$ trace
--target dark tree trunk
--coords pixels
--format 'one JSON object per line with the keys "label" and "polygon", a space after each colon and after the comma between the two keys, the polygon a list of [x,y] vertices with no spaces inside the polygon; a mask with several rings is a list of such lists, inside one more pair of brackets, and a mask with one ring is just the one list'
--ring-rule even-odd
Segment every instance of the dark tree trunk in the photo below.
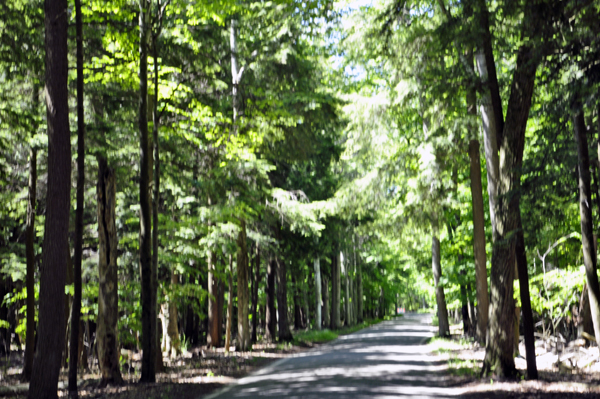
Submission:
{"label": "dark tree trunk", "polygon": [[253,259],[254,263],[253,267],[252,282],[252,306],[251,310],[252,314],[252,343],[256,343],[257,339],[258,317],[257,313],[258,303],[258,287],[260,279],[260,253],[259,246],[255,244],[255,255]]}
{"label": "dark tree trunk", "polygon": [[[26,259],[27,263],[26,280],[26,289],[27,293],[26,306],[26,338],[24,362],[22,377],[22,381],[30,381],[34,356],[35,336],[35,251],[34,247],[35,235],[36,192],[37,174],[37,151],[32,147],[30,154],[29,169],[30,167],[28,194],[27,216],[26,237]],[[7,352],[10,352],[10,345],[8,345]]]}
{"label": "dark tree trunk", "polygon": [[246,351],[250,349],[251,343],[251,333],[249,329],[249,323],[248,314],[249,308],[248,269],[249,268],[248,261],[247,241],[246,232],[246,223],[242,219],[237,241],[238,248],[237,261],[237,287],[238,309],[238,330],[237,335],[239,350]]}
{"label": "dark tree trunk", "polygon": [[77,396],[77,377],[80,331],[82,284],[82,270],[83,222],[85,181],[85,140],[84,101],[83,50],[83,32],[82,21],[81,0],[75,0],[76,28],[76,47],[77,97],[77,127],[78,131],[77,158],[77,178],[76,201],[74,252],[74,293],[71,314],[70,347],[69,357],[68,390],[71,396]]}
{"label": "dark tree trunk", "polygon": [[520,210],[518,216],[518,234],[516,246],[516,258],[518,273],[523,320],[527,367],[527,379],[538,379],[538,374],[536,362],[534,333],[535,331],[530,299],[529,282],[523,230],[521,221]]}
{"label": "dark tree trunk", "polygon": [[586,272],[586,282],[588,290],[589,301],[596,342],[600,342],[600,287],[597,272],[597,261],[593,235],[593,225],[591,205],[591,197],[589,164],[588,145],[583,111],[579,109],[573,119],[575,141],[577,142],[578,158],[579,180],[579,198],[582,238],[583,255]]}
{"label": "dark tree trunk", "polygon": [[209,293],[208,302],[208,326],[207,343],[208,347],[219,347],[221,344],[220,340],[221,336],[221,326],[219,323],[219,309],[218,305],[219,291],[219,280],[216,275],[216,257],[213,251],[209,251],[208,256],[208,295]]}
{"label": "dark tree trunk", "polygon": [[447,308],[446,304],[445,295],[443,288],[440,284],[441,273],[440,252],[440,243],[434,228],[434,233],[432,239],[432,267],[435,285],[437,308],[437,313],[439,324],[439,336],[449,336],[449,325]]}
{"label": "dark tree trunk", "polygon": [[275,280],[277,265],[275,258],[271,258],[268,263],[267,267],[266,284],[266,298],[265,321],[265,334],[267,341],[274,342],[276,335],[276,324],[275,301],[276,290],[275,289]]}
{"label": "dark tree trunk", "polygon": [[286,262],[280,259],[277,259],[277,281],[278,325],[278,337],[279,341],[289,341],[293,338],[289,327],[287,299],[287,277]]}
{"label": "dark tree trunk", "polygon": [[323,326],[330,326],[330,312],[329,308],[330,304],[329,299],[329,283],[326,277],[323,275],[322,282],[322,290],[323,304],[322,315],[323,319],[322,322]]}
{"label": "dark tree trunk", "polygon": [[140,382],[151,383],[156,381],[156,316],[155,295],[152,268],[151,217],[151,208],[149,196],[150,149],[149,144],[147,107],[148,109],[148,47],[150,35],[150,3],[146,0],[139,0],[139,31],[140,39],[139,48],[140,60],[139,75],[140,83],[139,120],[140,142],[140,252],[142,319],[142,373]]}
{"label": "dark tree trunk", "polygon": [[295,330],[300,330],[302,327],[302,316],[300,298],[300,290],[298,282],[294,272],[292,270],[292,281],[293,293],[294,315],[294,326]]}
{"label": "dark tree trunk", "polygon": [[486,260],[485,225],[481,177],[481,172],[479,150],[479,142],[476,140],[471,140],[469,146],[470,168],[471,187],[473,216],[473,245],[476,276],[477,308],[477,326],[476,335],[480,344],[485,344],[488,316],[489,304]]}
{"label": "dark tree trunk", "polygon": [[356,258],[357,288],[357,322],[362,323],[364,319],[364,309],[363,292],[362,271],[362,267],[359,256],[355,254]]}
{"label": "dark tree trunk", "polygon": [[332,263],[331,278],[332,282],[331,297],[331,315],[330,320],[331,326],[329,327],[333,330],[339,329],[341,325],[340,318],[340,301],[341,297],[340,276],[340,253],[338,250],[334,250],[334,253],[332,257]]}
{"label": "dark tree trunk", "polygon": [[233,322],[233,298],[234,294],[233,279],[233,259],[232,255],[229,255],[228,281],[228,290],[227,313],[226,327],[225,346],[225,351],[229,352],[231,344],[231,333]]}
{"label": "dark tree trunk", "polygon": [[48,166],[45,232],[43,246],[39,303],[39,324],[37,344],[34,359],[28,397],[32,399],[56,398],[62,353],[65,341],[64,328],[64,314],[66,263],[69,256],[68,241],[70,201],[71,166],[71,155],[68,100],[68,48],[67,43],[68,5],[66,0],[46,0],[45,5],[46,88],[45,93],[47,101]]}
{"label": "dark tree trunk", "polygon": [[[516,68],[514,72],[510,98],[508,104],[507,116],[502,135],[500,150],[499,178],[496,211],[496,228],[498,236],[493,247],[491,278],[491,295],[489,329],[483,370],[483,374],[493,374],[503,377],[513,377],[516,373],[513,356],[514,312],[513,285],[505,283],[514,280],[515,262],[515,252],[518,228],[520,177],[526,126],[530,108],[537,66],[534,50],[523,45],[518,51]],[[531,20],[526,15],[525,20]]]}
{"label": "dark tree trunk", "polygon": [[104,158],[98,156],[98,163],[99,167],[97,192],[98,216],[99,258],[99,287],[97,333],[97,347],[102,387],[111,384],[119,384],[123,382],[119,366],[118,335],[117,331],[118,313],[118,283],[117,246],[118,242],[115,222],[116,196],[116,182],[114,170],[108,167],[107,162]]}

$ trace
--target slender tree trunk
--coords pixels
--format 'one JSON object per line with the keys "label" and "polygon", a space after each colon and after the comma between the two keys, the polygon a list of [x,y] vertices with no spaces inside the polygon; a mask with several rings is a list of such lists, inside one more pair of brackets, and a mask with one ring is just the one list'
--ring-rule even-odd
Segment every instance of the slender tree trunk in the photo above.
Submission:
{"label": "slender tree trunk", "polygon": [[580,212],[584,263],[586,271],[586,282],[588,290],[589,300],[596,341],[600,343],[600,288],[597,271],[597,261],[596,252],[594,249],[592,214],[588,146],[583,111],[579,108],[573,119],[575,140],[577,144],[578,154]]}
{"label": "slender tree trunk", "polygon": [[71,154],[69,120],[67,74],[68,76],[68,49],[67,45],[68,7],[66,0],[47,1],[45,6],[46,87],[45,94],[47,101],[48,166],[45,232],[43,246],[39,303],[39,324],[37,346],[34,357],[31,381],[28,395],[30,399],[56,398],[62,351],[64,347],[64,314],[66,261],[69,256],[68,239],[70,203]]}
{"label": "slender tree trunk", "polygon": [[349,274],[349,270],[350,262],[346,261],[344,268],[345,297],[345,323],[347,326],[352,325],[351,306],[350,302],[351,294],[351,287]]}
{"label": "slender tree trunk", "polygon": [[231,344],[231,333],[233,321],[233,295],[234,297],[233,289],[233,259],[232,255],[229,255],[228,283],[228,290],[227,313],[226,328],[225,347],[225,351],[229,352]]}
{"label": "slender tree trunk", "polygon": [[300,330],[302,327],[302,318],[300,298],[300,290],[299,286],[298,281],[295,274],[292,269],[292,279],[293,295],[294,317],[294,327],[296,331]]}
{"label": "slender tree trunk", "polygon": [[527,365],[527,379],[537,379],[538,375],[535,350],[535,341],[534,334],[535,330],[532,311],[530,298],[529,281],[523,231],[521,220],[520,209],[518,215],[518,234],[516,246],[516,257],[520,290],[520,294],[523,318],[524,333]]}
{"label": "slender tree trunk", "polygon": [[85,181],[85,141],[84,101],[83,50],[83,34],[82,21],[81,0],[75,0],[76,28],[76,60],[77,82],[77,119],[78,135],[77,158],[77,178],[74,255],[74,293],[71,318],[68,387],[69,395],[77,398],[77,376],[79,348],[82,287],[82,270],[83,222]]}
{"label": "slender tree trunk", "polygon": [[486,336],[489,306],[488,288],[486,262],[485,224],[483,202],[480,161],[479,154],[479,142],[476,140],[471,140],[469,146],[470,168],[472,202],[473,214],[473,245],[476,276],[477,308],[477,330],[476,335],[480,344],[484,344]]}
{"label": "slender tree trunk", "polygon": [[439,336],[449,336],[449,326],[448,315],[444,291],[440,283],[441,274],[440,251],[440,244],[436,227],[434,230],[432,240],[432,266],[435,285],[437,306],[438,308],[437,312],[439,324]]}
{"label": "slender tree trunk", "polygon": [[277,258],[277,286],[278,320],[278,337],[279,341],[289,341],[293,338],[289,327],[287,299],[287,278],[286,261]]}
{"label": "slender tree trunk", "polygon": [[102,387],[111,384],[119,384],[123,382],[119,367],[118,336],[117,330],[118,312],[118,301],[117,246],[118,242],[115,222],[116,196],[116,182],[114,170],[108,167],[107,162],[104,158],[98,157],[99,164],[97,194],[98,212],[99,264],[99,289],[97,331],[97,347]]}
{"label": "slender tree trunk", "polygon": [[330,326],[330,321],[329,298],[329,283],[326,277],[324,275],[322,278],[322,293],[323,301],[322,318],[323,316],[322,323],[325,327]]}
{"label": "slender tree trunk", "polygon": [[322,300],[321,291],[322,285],[321,281],[320,260],[318,256],[314,258],[314,262],[315,296],[315,329],[321,330],[322,322],[322,316],[321,312]]}
{"label": "slender tree trunk", "polygon": [[332,257],[332,263],[331,278],[332,282],[331,297],[331,308],[330,327],[333,331],[340,328],[340,261],[339,257],[340,253],[336,248]]}
{"label": "slender tree trunk", "polygon": [[276,336],[276,324],[275,301],[276,290],[275,289],[275,284],[277,265],[275,258],[272,257],[269,261],[267,266],[266,295],[265,327],[265,336],[268,342],[274,341]]}
{"label": "slender tree trunk", "polygon": [[139,117],[140,145],[140,261],[142,293],[142,373],[140,381],[147,383],[155,382],[156,366],[156,311],[155,300],[153,300],[155,283],[153,279],[151,231],[151,209],[149,197],[149,179],[150,153],[148,133],[148,119],[147,115],[148,101],[148,46],[150,35],[149,9],[150,5],[148,0],[139,0],[139,23],[140,41],[139,45],[140,63],[139,72],[140,86]]}
{"label": "slender tree trunk", "polygon": [[218,311],[219,283],[216,273],[216,257],[212,249],[208,254],[208,288],[209,292],[208,303],[208,328],[207,343],[208,347],[217,347],[221,345],[220,339],[221,337],[221,327],[219,323]]}
{"label": "slender tree trunk", "polygon": [[[26,280],[26,289],[27,293],[26,306],[26,340],[24,362],[24,366],[22,376],[22,381],[30,381],[34,356],[35,336],[35,250],[34,246],[35,238],[36,191],[37,177],[37,152],[35,148],[30,148],[29,169],[29,177],[26,234],[26,259],[27,263]],[[7,353],[11,352],[8,344]]]}
{"label": "slender tree trunk", "polygon": [[260,271],[260,255],[259,246],[255,244],[255,251],[253,271],[252,280],[252,290],[251,294],[252,298],[252,310],[251,308],[252,316],[252,343],[256,343],[257,339],[258,317],[257,313],[258,303],[258,287],[260,279],[259,277]]}
{"label": "slender tree trunk", "polygon": [[[173,298],[170,298],[168,305],[169,310],[169,314],[167,332],[170,339],[170,346],[167,350],[169,356],[173,358],[181,353],[181,344],[179,336],[177,303],[175,302]],[[175,271],[171,269],[171,289],[174,291],[179,283],[179,277]]]}
{"label": "slender tree trunk", "polygon": [[356,259],[357,275],[357,295],[358,299],[357,304],[357,309],[358,307],[357,314],[358,315],[357,322],[362,323],[364,319],[364,309],[363,294],[362,271],[362,267],[359,256],[355,254]]}
{"label": "slender tree trunk", "polygon": [[237,287],[238,309],[238,331],[237,336],[240,351],[246,351],[250,349],[251,343],[251,336],[249,328],[248,312],[249,308],[248,275],[248,257],[246,233],[246,223],[242,219],[237,241],[238,246],[237,263]]}

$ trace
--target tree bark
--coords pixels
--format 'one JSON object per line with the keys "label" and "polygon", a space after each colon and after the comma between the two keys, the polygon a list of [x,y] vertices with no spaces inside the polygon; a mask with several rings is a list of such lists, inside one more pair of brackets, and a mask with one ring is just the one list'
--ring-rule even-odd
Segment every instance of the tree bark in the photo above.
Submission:
{"label": "tree bark", "polygon": [[82,288],[82,262],[84,195],[85,187],[85,131],[84,106],[83,45],[83,37],[81,0],[75,0],[76,34],[77,110],[78,143],[77,148],[77,177],[76,200],[74,253],[74,292],[71,317],[69,364],[68,381],[69,396],[77,397],[77,375],[79,348]]}
{"label": "tree bark", "polygon": [[322,293],[323,301],[322,318],[323,316],[322,322],[323,326],[330,326],[330,322],[331,316],[330,318],[329,301],[329,283],[326,277],[324,275],[322,278]]}
{"label": "tree bark", "polygon": [[[26,241],[26,260],[27,264],[26,277],[26,290],[27,294],[26,305],[26,339],[24,361],[24,365],[22,375],[22,381],[30,381],[34,356],[35,336],[35,250],[34,246],[35,238],[36,191],[37,179],[37,152],[35,148],[30,148],[28,197],[27,212]],[[8,344],[7,353],[11,352]]]}
{"label": "tree bark", "polygon": [[322,322],[322,316],[321,312],[322,300],[321,290],[322,286],[321,280],[320,261],[319,257],[317,255],[314,259],[314,263],[315,297],[315,329],[321,330]]}
{"label": "tree bark", "polygon": [[295,274],[292,269],[292,279],[293,295],[294,317],[294,329],[297,331],[302,328],[302,316],[300,298],[300,289],[298,281]]}
{"label": "tree bark", "polygon": [[275,340],[276,334],[276,324],[275,301],[276,290],[275,289],[275,278],[277,267],[275,258],[271,258],[268,263],[267,267],[266,292],[265,330],[265,336],[267,341],[271,342]]}
{"label": "tree bark", "polygon": [[69,256],[68,241],[70,201],[71,166],[71,155],[68,100],[68,48],[67,43],[68,5],[66,0],[46,0],[45,5],[46,88],[48,149],[48,175],[45,228],[43,247],[39,301],[39,324],[37,344],[32,370],[32,376],[28,395],[30,399],[56,398],[62,351],[64,347],[64,313],[66,261]]}
{"label": "tree bark", "polygon": [[[513,355],[514,302],[512,284],[506,283],[514,281],[515,250],[518,227],[520,179],[526,125],[530,108],[538,61],[532,48],[524,45],[518,51],[516,68],[514,72],[506,119],[502,136],[502,143],[499,156],[500,164],[495,222],[496,226],[497,238],[494,243],[492,256],[490,317],[488,327],[488,336],[483,370],[483,374],[493,374],[503,377],[513,377],[516,373]],[[529,21],[530,17],[525,16],[525,20]],[[528,11],[532,6],[525,6]]]}
{"label": "tree bark", "polygon": [[212,249],[208,254],[208,326],[207,343],[208,347],[219,347],[221,344],[220,340],[221,338],[221,328],[218,315],[219,311],[218,307],[219,285],[219,280],[216,274],[216,257]]}
{"label": "tree bark", "polygon": [[593,237],[593,225],[591,205],[591,196],[589,162],[588,145],[583,111],[579,109],[574,116],[573,120],[575,141],[576,141],[578,153],[579,184],[579,198],[583,254],[590,307],[596,342],[600,342],[600,288],[597,271],[597,260]]}
{"label": "tree bark", "polygon": [[258,299],[258,291],[260,268],[260,255],[259,246],[255,244],[255,254],[253,260],[254,261],[252,277],[252,287],[251,291],[252,303],[251,307],[252,321],[252,336],[251,338],[253,344],[257,341],[258,315],[257,317]]}
{"label": "tree bark", "polygon": [[277,280],[278,326],[278,337],[279,341],[289,341],[293,338],[289,327],[287,299],[287,278],[286,261],[277,258]]}
{"label": "tree bark", "polygon": [[534,334],[535,330],[533,318],[530,298],[529,281],[525,248],[524,237],[521,219],[520,210],[518,211],[518,227],[516,247],[516,257],[520,290],[521,305],[521,309],[523,316],[524,335],[525,343],[527,367],[527,379],[537,379],[538,375],[535,350],[535,339]]}
{"label": "tree bark", "polygon": [[[174,298],[170,297],[168,305],[169,313],[167,331],[169,338],[170,345],[167,349],[167,355],[173,358],[181,353],[181,344],[179,336],[177,303],[175,302]],[[175,271],[171,269],[171,289],[174,291],[179,283],[179,277]]]}
{"label": "tree bark", "polygon": [[97,198],[98,208],[99,266],[99,286],[97,332],[97,347],[101,380],[101,387],[110,384],[119,384],[123,382],[119,367],[118,336],[117,330],[118,314],[118,287],[117,246],[118,242],[115,221],[116,195],[116,182],[114,170],[108,167],[107,162],[104,158],[98,157],[99,168],[98,173]]}
{"label": "tree bark", "polygon": [[[357,276],[357,295],[358,299],[357,304],[357,322],[362,323],[364,319],[364,311],[363,292],[362,271],[362,267],[359,255],[354,254],[356,258]],[[360,240],[359,243],[360,245]]]}
{"label": "tree bark", "polygon": [[233,319],[233,295],[234,297],[233,288],[233,259],[232,255],[229,255],[228,283],[228,290],[227,313],[226,328],[225,347],[225,351],[229,352],[231,344],[231,334]]}
{"label": "tree bark", "polygon": [[449,336],[449,325],[447,308],[444,290],[440,283],[441,274],[440,251],[440,243],[437,234],[437,229],[433,228],[432,245],[432,267],[435,285],[436,295],[436,299],[438,310],[437,312],[439,324],[439,336]]}
{"label": "tree bark", "polygon": [[479,152],[479,144],[478,140],[471,140],[469,146],[471,188],[473,217],[473,244],[476,278],[477,306],[477,326],[476,335],[480,344],[485,344],[487,328],[489,305],[487,273],[486,264],[485,221],[484,216],[480,161]]}
{"label": "tree bark", "polygon": [[333,331],[340,328],[340,269],[340,251],[334,248],[334,253],[332,257],[332,263],[331,278],[332,282],[331,297],[331,308],[330,327]]}
{"label": "tree bark", "polygon": [[149,181],[150,153],[148,133],[148,118],[147,114],[148,102],[148,46],[150,35],[149,9],[150,5],[148,0],[139,0],[139,35],[140,39],[139,46],[140,62],[139,73],[140,85],[139,116],[140,146],[140,253],[142,317],[142,373],[140,382],[147,383],[153,383],[156,379],[156,309],[154,297],[156,293],[152,270],[151,215],[151,209],[149,197]]}
{"label": "tree bark", "polygon": [[251,343],[251,333],[249,329],[249,321],[248,317],[249,303],[248,276],[248,256],[246,230],[246,222],[242,219],[237,241],[238,248],[237,259],[237,287],[238,309],[238,327],[237,338],[240,351],[246,351],[250,349]]}

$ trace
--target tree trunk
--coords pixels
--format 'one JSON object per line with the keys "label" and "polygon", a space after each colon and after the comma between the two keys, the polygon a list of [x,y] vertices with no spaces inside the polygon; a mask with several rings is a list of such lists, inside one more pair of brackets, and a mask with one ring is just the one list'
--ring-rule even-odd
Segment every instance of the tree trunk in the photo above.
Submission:
{"label": "tree trunk", "polygon": [[321,308],[322,304],[321,287],[322,289],[320,266],[320,260],[318,256],[314,258],[314,269],[315,291],[315,329],[321,330],[322,323],[322,319]]}
{"label": "tree trunk", "polygon": [[240,351],[246,351],[250,349],[251,343],[251,334],[249,328],[248,312],[249,308],[248,271],[248,256],[246,234],[246,223],[242,219],[237,241],[238,248],[237,259],[237,287],[238,309],[238,327],[237,338]]}
{"label": "tree trunk", "polygon": [[332,282],[331,297],[331,315],[330,320],[331,326],[329,327],[333,330],[336,330],[340,328],[341,324],[340,319],[340,294],[341,289],[340,284],[340,256],[341,252],[338,250],[334,250],[334,254],[332,257],[332,263],[331,278]]}
{"label": "tree trunk", "polygon": [[221,336],[221,328],[218,315],[219,311],[218,307],[219,283],[216,273],[216,257],[212,249],[208,254],[208,323],[207,346],[210,347],[219,347],[221,344],[220,340]]}
{"label": "tree trunk", "polygon": [[83,34],[82,21],[81,0],[75,0],[76,34],[77,110],[77,126],[78,130],[77,149],[77,178],[74,253],[74,293],[71,317],[70,346],[69,358],[68,389],[70,396],[77,396],[77,377],[80,331],[82,284],[82,262],[84,195],[85,187],[85,141],[84,100],[83,51]]}
{"label": "tree trunk", "polygon": [[148,102],[148,46],[150,35],[150,4],[148,0],[139,0],[139,30],[140,40],[139,45],[140,63],[139,72],[140,86],[139,117],[140,145],[140,252],[142,319],[142,373],[140,382],[149,383],[156,382],[156,317],[155,284],[152,269],[151,217],[151,209],[149,197],[149,181],[150,153],[148,133],[148,118],[147,114]]}
{"label": "tree trunk", "polygon": [[[178,315],[177,304],[174,299],[175,298],[170,297],[168,305],[169,312],[167,332],[169,337],[170,346],[167,349],[167,355],[173,358],[181,353],[181,344],[179,336],[178,321]],[[179,282],[179,277],[173,269],[171,272],[171,288],[174,292]]]}
{"label": "tree trunk", "polygon": [[600,342],[600,287],[597,272],[597,262],[596,253],[594,249],[592,212],[591,207],[591,196],[589,163],[588,146],[583,111],[579,108],[573,119],[575,140],[577,144],[578,156],[579,182],[579,198],[582,239],[582,244],[584,263],[586,271],[586,281],[592,318],[596,340],[596,342]]}
{"label": "tree trunk", "polygon": [[349,273],[349,267],[350,263],[344,257],[344,261],[346,261],[346,265],[342,264],[344,272],[345,296],[345,325],[349,327],[352,323],[351,308],[350,300],[351,288]]}
{"label": "tree trunk", "polygon": [[523,317],[524,335],[526,352],[527,370],[527,379],[537,379],[538,375],[535,350],[535,339],[534,334],[535,330],[530,300],[529,281],[523,230],[521,221],[520,210],[518,216],[518,227],[516,249],[516,258],[520,290],[520,294]]}
{"label": "tree trunk", "polygon": [[107,165],[107,161],[103,157],[98,157],[99,168],[98,173],[97,200],[98,206],[99,266],[99,286],[97,332],[97,347],[102,387],[111,384],[119,384],[123,382],[119,366],[118,335],[117,330],[118,314],[118,287],[117,246],[118,242],[115,221],[116,195],[116,182],[114,170]]}
{"label": "tree trunk", "polygon": [[258,303],[258,291],[260,268],[260,255],[259,246],[255,244],[255,255],[253,259],[254,261],[252,277],[252,290],[251,294],[252,298],[251,313],[252,311],[252,343],[256,343],[257,339],[258,317],[257,313]]}
{"label": "tree trunk", "polygon": [[439,239],[437,236],[437,229],[434,228],[434,231],[432,239],[432,267],[435,285],[437,307],[438,307],[437,313],[439,324],[439,336],[449,336],[449,326],[448,315],[445,296],[443,286],[440,285],[441,272],[440,253],[440,244]]}
{"label": "tree trunk", "polygon": [[487,328],[489,305],[487,273],[486,264],[485,221],[484,216],[480,161],[479,152],[479,144],[478,140],[471,140],[469,146],[471,188],[473,217],[473,244],[476,278],[477,306],[477,328],[476,335],[480,344],[485,344]]}
{"label": "tree trunk", "polygon": [[231,344],[231,334],[233,319],[233,308],[232,310],[233,302],[233,259],[232,255],[229,255],[229,260],[228,283],[228,290],[227,313],[226,328],[225,347],[225,351],[229,352]]}
{"label": "tree trunk", "polygon": [[[30,152],[29,169],[29,178],[26,235],[26,259],[27,263],[26,280],[26,289],[27,293],[26,306],[26,340],[24,362],[22,377],[22,381],[30,381],[34,356],[35,336],[35,250],[34,246],[35,238],[36,191],[37,177],[37,152],[35,148],[31,148]],[[10,352],[10,345],[8,345],[7,354]]]}
{"label": "tree trunk", "polygon": [[293,338],[289,327],[287,299],[287,280],[286,261],[277,258],[277,286],[278,320],[278,337],[279,341],[289,341]]}
{"label": "tree trunk", "polygon": [[294,272],[292,270],[292,279],[293,295],[294,317],[294,327],[296,331],[300,330],[302,327],[302,316],[300,298],[300,288],[298,283],[298,279],[296,277]]}
{"label": "tree trunk", "polygon": [[325,326],[330,326],[331,322],[330,312],[329,307],[329,283],[326,277],[323,275],[322,282],[322,292],[323,302],[322,317],[323,315],[322,324]]}
{"label": "tree trunk", "polygon": [[363,294],[362,271],[362,267],[359,256],[355,255],[357,259],[356,265],[357,269],[357,300],[358,298],[357,305],[357,322],[362,323],[364,319],[364,309]]}
{"label": "tree trunk", "polygon": [[45,95],[47,103],[48,165],[46,213],[42,259],[39,301],[39,324],[37,346],[34,357],[31,380],[28,397],[32,399],[56,398],[62,351],[64,347],[64,312],[66,261],[69,256],[68,242],[71,174],[71,155],[68,100],[68,48],[67,43],[68,5],[66,0],[45,1],[46,84]]}
{"label": "tree trunk", "polygon": [[276,334],[276,324],[275,301],[275,297],[276,293],[275,288],[275,282],[277,266],[275,258],[271,258],[268,263],[267,267],[266,294],[265,326],[265,336],[267,341],[271,342],[275,340]]}
{"label": "tree trunk", "polygon": [[[492,374],[509,378],[516,374],[513,355],[513,322],[514,312],[513,285],[506,283],[514,280],[515,260],[515,252],[518,227],[519,203],[520,177],[526,126],[530,108],[538,61],[535,50],[523,45],[518,51],[516,68],[513,77],[506,121],[502,135],[499,157],[500,161],[497,200],[495,220],[497,237],[494,243],[492,256],[490,317],[488,325],[488,336],[483,370],[483,374]],[[531,5],[526,7],[525,21],[530,20]]]}

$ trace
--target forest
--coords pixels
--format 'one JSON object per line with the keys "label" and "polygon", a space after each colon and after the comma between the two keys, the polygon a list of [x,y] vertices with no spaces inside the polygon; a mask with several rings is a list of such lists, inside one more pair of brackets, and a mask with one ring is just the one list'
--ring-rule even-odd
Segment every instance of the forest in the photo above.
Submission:
{"label": "forest", "polygon": [[[247,352],[261,343],[288,343],[306,331],[360,327],[405,312],[432,313],[438,336],[449,337],[452,324],[460,323],[462,334],[485,349],[480,376],[518,380],[515,358],[522,346],[527,379],[537,379],[536,350],[541,339],[559,352],[575,344],[595,347],[600,340],[600,288],[597,269],[597,235],[600,224],[600,2],[592,0],[270,0],[0,0],[0,354],[5,380],[11,359],[18,359],[18,380],[28,383],[28,398],[57,398],[60,379],[71,397],[76,397],[83,370],[97,370],[100,386],[120,386],[128,372],[142,383],[154,383],[167,362],[195,348],[223,348],[224,352]],[[125,354],[139,354],[139,362],[129,364]]]}

